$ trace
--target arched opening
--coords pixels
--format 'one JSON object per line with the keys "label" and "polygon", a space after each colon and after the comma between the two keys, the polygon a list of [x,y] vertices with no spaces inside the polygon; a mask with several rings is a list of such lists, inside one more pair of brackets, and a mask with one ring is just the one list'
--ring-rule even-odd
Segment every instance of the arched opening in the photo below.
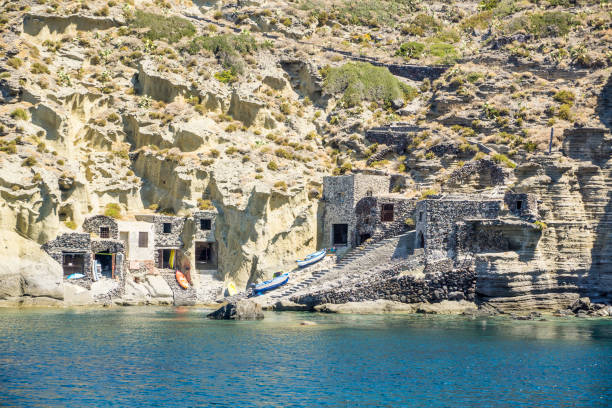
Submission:
{"label": "arched opening", "polygon": [[425,246],[425,240],[422,232],[420,232],[419,231],[417,240],[418,248],[424,248]]}

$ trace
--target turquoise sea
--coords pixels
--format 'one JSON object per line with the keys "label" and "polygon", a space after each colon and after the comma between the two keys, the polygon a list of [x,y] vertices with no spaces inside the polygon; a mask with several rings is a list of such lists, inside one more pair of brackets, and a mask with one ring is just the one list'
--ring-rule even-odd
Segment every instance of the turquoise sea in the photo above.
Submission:
{"label": "turquoise sea", "polygon": [[[612,406],[612,320],[553,319],[546,321],[515,321],[503,318],[430,317],[417,315],[357,316],[267,312],[265,320],[256,322],[211,321],[204,318],[208,310],[172,308],[119,308],[80,310],[0,310],[0,407],[608,407]],[[317,322],[315,326],[299,325],[304,320]]]}

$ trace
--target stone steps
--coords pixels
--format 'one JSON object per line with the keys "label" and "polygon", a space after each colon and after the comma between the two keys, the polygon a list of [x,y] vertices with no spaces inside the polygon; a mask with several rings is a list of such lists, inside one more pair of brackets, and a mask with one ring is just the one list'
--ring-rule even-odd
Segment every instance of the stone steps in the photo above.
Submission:
{"label": "stone steps", "polygon": [[197,296],[197,292],[193,286],[188,286],[190,288],[184,289],[180,286],[176,280],[175,274],[175,270],[160,270],[161,275],[168,284],[173,292],[174,304],[176,306],[190,306],[196,304]]}
{"label": "stone steps", "polygon": [[380,248],[393,242],[402,236],[396,236],[390,238],[384,239],[369,245],[362,245],[353,249],[349,252],[331,268],[313,272],[311,276],[305,279],[301,279],[290,286],[285,286],[284,291],[276,293],[270,296],[271,299],[278,300],[285,298],[309,287],[331,273],[339,273],[344,270],[349,270],[353,269],[351,266],[359,263],[360,261]]}

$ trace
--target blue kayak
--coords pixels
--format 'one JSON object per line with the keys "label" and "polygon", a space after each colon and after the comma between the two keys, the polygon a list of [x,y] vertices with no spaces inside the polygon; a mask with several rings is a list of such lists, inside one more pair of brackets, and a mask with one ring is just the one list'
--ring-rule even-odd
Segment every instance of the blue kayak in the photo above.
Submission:
{"label": "blue kayak", "polygon": [[327,249],[326,251],[325,247],[324,249],[309,255],[302,260],[298,260],[297,263],[299,267],[303,267],[311,265],[319,261],[325,257]]}
{"label": "blue kayak", "polygon": [[85,275],[81,273],[73,273],[66,278],[70,280],[73,279],[79,279],[85,277]]}
{"label": "blue kayak", "polygon": [[258,295],[277,288],[283,285],[288,281],[289,277],[289,273],[285,273],[268,281],[266,281],[256,285],[253,290],[254,294]]}

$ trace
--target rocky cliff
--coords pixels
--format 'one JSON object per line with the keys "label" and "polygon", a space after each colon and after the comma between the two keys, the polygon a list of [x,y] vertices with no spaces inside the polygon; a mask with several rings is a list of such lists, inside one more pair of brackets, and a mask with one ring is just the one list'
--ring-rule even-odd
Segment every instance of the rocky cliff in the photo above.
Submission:
{"label": "rocky cliff", "polygon": [[[102,213],[108,204],[119,204],[122,217],[141,212],[188,215],[209,200],[218,212],[215,238],[219,245],[219,277],[241,287],[293,266],[295,258],[315,250],[319,241],[321,176],[364,170],[393,174],[392,191],[416,198],[433,194],[525,192],[536,196],[544,228],[530,246],[510,251],[480,252],[475,259],[477,294],[498,302],[547,302],[568,292],[603,294],[610,289],[610,90],[610,5],[584,1],[552,2],[471,1],[456,3],[379,0],[364,2],[360,8],[348,1],[318,2],[257,1],[233,4],[218,2],[164,1],[91,2],[18,0],[0,4],[0,229],[8,239],[0,251],[3,262],[31,255],[32,266],[16,263],[4,298],[30,296],[25,269],[58,279],[56,262],[34,248],[67,231],[79,230],[86,216]],[[400,121],[393,131],[370,136],[367,130]],[[51,288],[43,295],[51,299],[63,298]],[[551,126],[553,154],[547,156]],[[149,298],[162,290],[142,291]]]}

